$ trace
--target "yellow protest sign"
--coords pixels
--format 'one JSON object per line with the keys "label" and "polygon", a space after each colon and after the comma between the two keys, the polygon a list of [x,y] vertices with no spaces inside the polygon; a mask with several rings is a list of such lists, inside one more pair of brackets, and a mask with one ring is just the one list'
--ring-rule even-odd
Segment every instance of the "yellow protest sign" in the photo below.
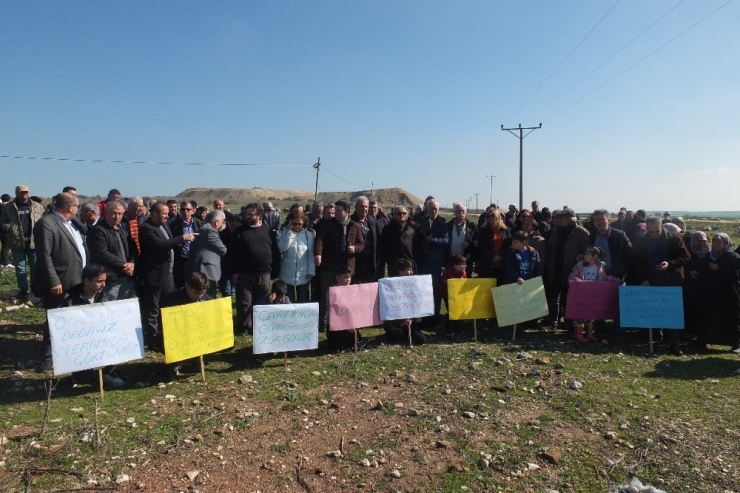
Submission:
{"label": "yellow protest sign", "polygon": [[229,348],[234,346],[231,297],[202,302],[192,303],[175,307],[163,308],[161,312],[164,339],[165,355],[165,363],[172,363]]}
{"label": "yellow protest sign", "polygon": [[521,286],[515,283],[499,287],[492,290],[493,301],[495,305],[498,321],[500,327],[516,324],[546,316],[548,315],[548,310],[544,287],[541,276],[525,281]]}
{"label": "yellow protest sign", "polygon": [[450,320],[495,318],[496,314],[494,308],[493,300],[491,296],[491,289],[496,287],[496,279],[490,278],[473,278],[471,279],[450,279],[447,281],[449,305],[448,310]]}

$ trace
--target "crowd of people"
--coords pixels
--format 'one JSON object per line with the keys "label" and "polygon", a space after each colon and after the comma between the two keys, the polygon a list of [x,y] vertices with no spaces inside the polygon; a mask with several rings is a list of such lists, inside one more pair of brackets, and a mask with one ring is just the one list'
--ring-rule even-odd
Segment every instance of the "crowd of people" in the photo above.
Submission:
{"label": "crowd of people", "polygon": [[[118,190],[112,189],[105,200],[80,204],[75,187],[65,187],[46,208],[31,195],[28,185],[17,185],[14,198],[4,195],[0,221],[0,265],[15,268],[19,299],[41,302],[46,309],[112,300],[139,298],[145,343],[150,350],[163,350],[160,308],[230,295],[235,297],[234,334],[251,334],[253,307],[256,303],[319,302],[320,330],[328,330],[328,289],[334,285],[374,282],[385,276],[430,274],[433,282],[434,316],[385,324],[387,340],[409,341],[401,335],[405,329],[416,344],[423,343],[429,330],[450,336],[457,328],[441,316],[443,303],[447,304],[446,281],[451,278],[495,278],[498,285],[521,282],[542,276],[550,315],[539,322],[542,327],[569,331],[581,342],[596,339],[564,315],[570,283],[615,280],[631,285],[683,287],[686,335],[699,350],[710,344],[730,346],[732,352],[740,354],[740,258],[727,234],[687,233],[682,218],[649,216],[643,211],[619,210],[615,220],[607,210],[597,209],[581,223],[571,207],[551,210],[533,201],[530,209],[488,207],[478,218],[469,217],[465,204],[455,203],[450,221],[440,215],[440,203],[431,196],[412,213],[405,205],[395,205],[387,215],[379,204],[363,196],[347,201],[292,205],[283,220],[270,202],[246,204],[237,215],[226,210],[223,199],[215,199],[210,209],[191,201],[156,201],[134,196],[124,200]],[[682,355],[680,331],[656,329],[656,339],[663,337],[673,355]],[[609,326],[597,321],[596,330],[619,344],[625,334],[617,316]],[[44,329],[44,354],[37,371],[50,371],[53,365],[48,324]],[[329,348],[341,351],[348,343],[346,338],[328,332]],[[106,372],[107,383],[119,386],[123,381],[113,367]]]}

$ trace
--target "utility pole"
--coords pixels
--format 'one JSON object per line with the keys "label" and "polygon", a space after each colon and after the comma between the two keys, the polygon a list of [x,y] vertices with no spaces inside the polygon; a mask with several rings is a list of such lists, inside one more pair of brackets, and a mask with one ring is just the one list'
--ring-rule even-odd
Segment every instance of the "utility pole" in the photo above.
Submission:
{"label": "utility pole", "polygon": [[317,163],[314,164],[313,167],[316,171],[316,182],[315,189],[314,202],[318,201],[317,200],[318,191],[319,175],[320,167],[321,163],[320,162],[320,158],[321,157],[317,158]]}
{"label": "utility pole", "polygon": [[493,184],[493,180],[498,177],[494,175],[487,175],[487,179],[488,177],[490,180],[490,186],[489,201],[489,205],[493,204],[492,196]]}
{"label": "utility pole", "polygon": [[[520,151],[519,196],[519,210],[522,210],[523,206],[523,138],[525,137],[535,130],[543,127],[541,122],[538,127],[522,127],[520,123],[517,128],[504,128],[503,123],[501,126],[501,131],[508,131],[520,140]],[[526,134],[522,134],[524,130],[530,130]],[[515,134],[513,130],[518,130],[519,135]]]}
{"label": "utility pole", "polygon": [[476,212],[478,209],[479,211],[478,206],[478,199],[479,193],[476,193],[474,194],[476,198],[475,207]]}

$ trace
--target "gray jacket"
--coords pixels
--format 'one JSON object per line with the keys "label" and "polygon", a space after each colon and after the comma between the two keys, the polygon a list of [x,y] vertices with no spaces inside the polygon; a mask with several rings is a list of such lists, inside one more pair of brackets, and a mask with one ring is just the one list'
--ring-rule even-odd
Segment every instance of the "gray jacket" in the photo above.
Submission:
{"label": "gray jacket", "polygon": [[227,248],[221,240],[218,231],[210,224],[205,224],[199,229],[198,234],[191,244],[189,256],[185,268],[186,276],[194,272],[200,272],[204,274],[212,281],[218,281],[221,277],[221,259],[227,253]]}

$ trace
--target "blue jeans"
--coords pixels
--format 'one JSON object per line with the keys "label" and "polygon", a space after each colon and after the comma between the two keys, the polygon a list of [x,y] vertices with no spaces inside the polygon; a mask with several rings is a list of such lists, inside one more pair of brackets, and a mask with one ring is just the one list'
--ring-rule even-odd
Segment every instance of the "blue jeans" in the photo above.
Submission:
{"label": "blue jeans", "polygon": [[28,248],[21,248],[19,249],[13,248],[12,252],[18,287],[19,291],[28,293],[27,265],[26,258],[28,261],[28,265],[30,269],[31,283],[31,287],[35,286],[36,264],[36,254],[35,250]]}

